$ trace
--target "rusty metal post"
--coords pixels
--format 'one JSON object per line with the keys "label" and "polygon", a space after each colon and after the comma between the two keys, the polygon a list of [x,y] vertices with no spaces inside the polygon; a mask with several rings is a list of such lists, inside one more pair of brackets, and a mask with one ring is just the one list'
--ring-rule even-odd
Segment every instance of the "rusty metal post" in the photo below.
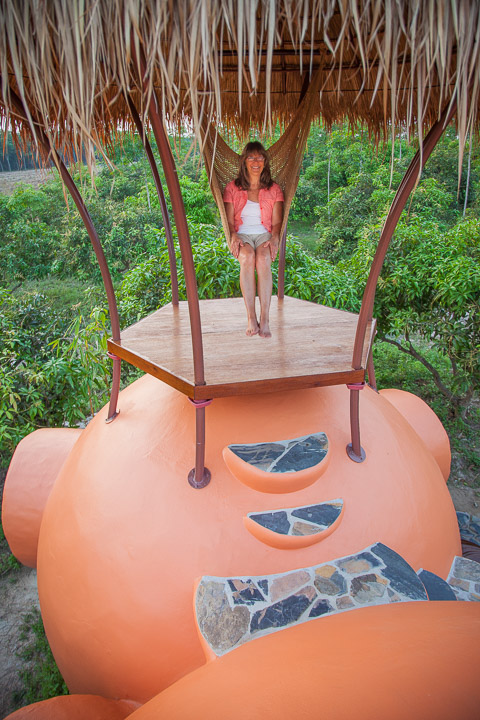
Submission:
{"label": "rusty metal post", "polygon": [[[361,369],[362,356],[367,326],[372,319],[374,302],[377,283],[390,242],[408,198],[416,184],[419,175],[430,155],[453,116],[456,110],[456,101],[453,101],[443,112],[440,118],[432,127],[424,141],[422,150],[418,150],[411,162],[399,187],[391,206],[381,234],[365,289],[358,319],[352,359],[352,369]],[[360,437],[358,410],[358,394],[355,390],[351,390],[351,408],[352,446],[354,445],[354,438]],[[361,447],[359,440],[355,443],[357,450]],[[357,396],[357,400],[352,399],[353,393]]]}
{"label": "rusty metal post", "polygon": [[371,351],[368,357],[367,363],[368,383],[370,387],[376,391],[377,389],[376,379],[374,366],[373,359],[373,354]]}
{"label": "rusty metal post", "polygon": [[149,142],[143,125],[141,121],[137,109],[129,95],[127,99],[130,111],[145,150],[150,166],[154,180],[160,204],[165,230],[169,260],[172,292],[172,304],[178,306],[179,302],[177,269],[175,252],[171,225],[162,185],[160,177],[151,146]]}
{"label": "rusty metal post", "polygon": [[366,383],[356,383],[347,385],[350,391],[350,415],[351,437],[351,443],[348,444],[346,448],[347,453],[351,460],[355,462],[360,463],[364,461],[366,456],[365,452],[360,443],[359,407],[359,393],[364,387]]}
{"label": "rusty metal post", "polygon": [[278,277],[278,287],[277,294],[278,300],[283,300],[284,296],[285,274],[285,265],[286,243],[287,229],[286,231],[286,227],[281,239],[279,249]]}
{"label": "rusty metal post", "polygon": [[[97,232],[82,197],[62,159],[51,146],[49,140],[40,124],[30,112],[34,126],[34,131],[28,122],[28,115],[21,99],[14,91],[10,90],[13,105],[32,133],[36,142],[42,146],[46,155],[55,155],[55,161],[63,181],[69,191],[83,221],[95,253],[100,269],[106,293],[112,329],[112,336],[115,341],[120,343],[120,329],[118,311],[114,289],[104,252]],[[119,391],[121,362],[120,358],[113,356],[113,373],[107,422],[111,422],[119,413],[117,406]]]}
{"label": "rusty metal post", "polygon": [[195,409],[196,439],[196,446],[195,467],[188,473],[188,481],[191,486],[196,489],[200,489],[208,485],[211,479],[211,473],[204,465],[205,441],[205,407],[211,404],[211,400],[197,402],[189,400],[194,405]]}

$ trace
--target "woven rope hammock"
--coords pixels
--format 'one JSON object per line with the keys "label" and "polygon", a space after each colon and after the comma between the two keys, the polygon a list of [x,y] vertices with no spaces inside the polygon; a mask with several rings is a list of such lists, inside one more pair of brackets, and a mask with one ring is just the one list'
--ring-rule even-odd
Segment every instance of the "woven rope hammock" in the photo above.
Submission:
{"label": "woven rope hammock", "polygon": [[[299,104],[293,117],[280,138],[267,149],[270,161],[272,179],[282,188],[284,195],[284,212],[280,235],[282,239],[287,225],[289,212],[298,182],[300,169],[314,113],[318,99],[320,72],[317,71],[312,77],[307,90]],[[204,128],[202,152],[208,175],[211,189],[219,210],[226,238],[229,239],[230,235],[223,198],[224,189],[229,182],[237,177],[240,163],[240,155],[230,148],[211,123]]]}

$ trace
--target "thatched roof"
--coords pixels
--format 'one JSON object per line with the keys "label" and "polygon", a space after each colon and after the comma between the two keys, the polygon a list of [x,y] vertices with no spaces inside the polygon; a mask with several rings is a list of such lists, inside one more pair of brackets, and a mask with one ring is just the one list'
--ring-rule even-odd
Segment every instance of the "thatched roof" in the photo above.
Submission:
{"label": "thatched roof", "polygon": [[[189,117],[197,128],[204,113],[226,125],[244,131],[253,123],[262,125],[265,119],[287,121],[294,111],[311,72],[319,68],[322,75],[316,116],[330,125],[340,120],[359,121],[376,137],[400,125],[416,133],[437,119],[442,108],[455,97],[458,105],[457,124],[462,148],[466,135],[479,127],[480,7],[478,0],[0,0],[0,42],[1,100],[4,121],[21,131],[26,129],[15,108],[11,89],[21,98],[29,113],[28,123],[39,121],[57,148],[89,149],[106,141],[121,127],[132,125],[125,97],[129,93],[141,111],[146,105],[146,96],[154,87],[165,118],[178,123]],[[145,88],[139,81],[139,59],[143,53],[147,68]]]}

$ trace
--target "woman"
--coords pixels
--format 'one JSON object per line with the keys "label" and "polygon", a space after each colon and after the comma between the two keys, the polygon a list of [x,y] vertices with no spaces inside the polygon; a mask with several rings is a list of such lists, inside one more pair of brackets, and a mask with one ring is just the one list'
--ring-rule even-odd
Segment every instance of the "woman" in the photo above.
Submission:
{"label": "woman", "polygon": [[[223,197],[230,233],[229,249],[240,264],[240,285],[246,307],[248,324],[246,333],[249,337],[258,334],[263,338],[271,337],[269,325],[269,313],[272,290],[272,279],[271,264],[277,255],[279,243],[279,235],[283,217],[283,193],[279,185],[272,181],[268,156],[261,142],[254,141],[247,144],[242,152],[238,177],[226,186]],[[260,320],[258,321],[255,308],[256,289],[255,270],[257,274],[258,292],[260,303]]]}

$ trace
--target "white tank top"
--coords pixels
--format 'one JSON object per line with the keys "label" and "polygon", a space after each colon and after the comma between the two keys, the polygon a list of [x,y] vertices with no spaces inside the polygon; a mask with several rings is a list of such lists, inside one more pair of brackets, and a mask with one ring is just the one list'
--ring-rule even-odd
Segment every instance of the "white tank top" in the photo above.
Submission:
{"label": "white tank top", "polygon": [[260,203],[247,200],[246,204],[243,209],[241,215],[242,223],[238,229],[238,233],[250,235],[256,235],[268,232],[264,225],[261,222],[261,218]]}

